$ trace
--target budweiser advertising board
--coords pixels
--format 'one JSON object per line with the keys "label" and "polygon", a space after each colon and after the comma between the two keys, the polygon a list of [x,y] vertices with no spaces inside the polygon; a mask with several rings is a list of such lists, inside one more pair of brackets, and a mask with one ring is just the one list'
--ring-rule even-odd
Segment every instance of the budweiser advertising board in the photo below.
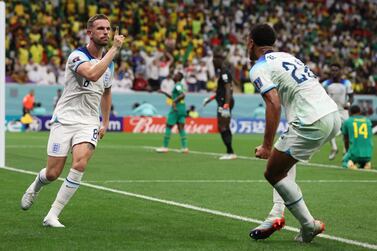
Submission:
{"label": "budweiser advertising board", "polygon": [[[166,119],[165,117],[132,117],[124,117],[123,124],[123,132],[142,133],[165,133]],[[218,133],[217,124],[217,118],[197,118],[193,119],[188,117],[186,120],[185,129],[187,133],[191,134],[196,133],[200,134],[209,133]],[[176,133],[177,131],[177,127],[174,127],[173,132]]]}

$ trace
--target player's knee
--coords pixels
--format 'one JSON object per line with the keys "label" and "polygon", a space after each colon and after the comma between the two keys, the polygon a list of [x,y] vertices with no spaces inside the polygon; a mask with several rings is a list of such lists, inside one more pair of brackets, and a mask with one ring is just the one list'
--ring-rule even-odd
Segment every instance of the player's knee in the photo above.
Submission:
{"label": "player's knee", "polygon": [[48,181],[52,181],[56,180],[59,177],[60,173],[56,170],[52,169],[52,170],[47,169],[46,172],[46,177]]}
{"label": "player's knee", "polygon": [[265,179],[271,184],[275,184],[276,182],[276,177],[277,179],[276,175],[274,175],[271,171],[267,170],[265,170],[264,175]]}
{"label": "player's knee", "polygon": [[78,171],[83,172],[84,172],[86,166],[88,161],[84,159],[80,159],[76,161],[72,164],[72,168]]}

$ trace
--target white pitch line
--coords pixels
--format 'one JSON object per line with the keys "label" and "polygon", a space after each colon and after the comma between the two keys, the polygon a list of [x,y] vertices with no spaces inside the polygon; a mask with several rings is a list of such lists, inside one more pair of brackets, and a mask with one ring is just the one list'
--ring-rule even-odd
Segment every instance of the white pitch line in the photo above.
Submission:
{"label": "white pitch line", "polygon": [[[99,190],[110,192],[127,196],[146,200],[174,206],[182,208],[189,209],[196,211],[203,212],[210,214],[224,217],[241,221],[245,222],[249,222],[259,224],[263,221],[247,217],[240,216],[233,214],[216,210],[213,210],[192,205],[168,200],[161,199],[153,197],[124,191],[96,185],[84,182],[80,182],[82,186],[93,188]],[[372,244],[344,238],[340,237],[333,236],[325,234],[321,234],[317,236],[319,237],[332,240],[348,244],[372,249],[377,250],[377,244]],[[35,172],[29,171],[21,169],[9,167],[0,167],[0,169],[3,169],[15,172],[29,174],[34,175],[38,174]],[[291,227],[286,225],[283,229],[294,232],[299,232],[298,228]],[[63,177],[58,180],[64,181]]]}
{"label": "white pitch line", "polygon": [[[319,167],[330,168],[346,170],[350,170],[351,169],[346,169],[340,166],[316,163],[302,162],[297,163],[300,165],[307,166]],[[212,156],[221,156],[224,154],[209,152],[194,151],[190,150],[190,154],[194,154]],[[254,157],[237,155],[238,160],[239,159],[252,160],[262,161],[266,161],[265,159],[261,159]],[[356,169],[358,170],[353,170],[351,171],[371,172],[377,173],[377,169],[369,169],[371,170],[365,169]],[[156,149],[156,147],[150,146],[144,146],[143,148],[151,150]],[[180,153],[180,149],[175,149],[169,148],[169,151],[176,152]]]}
{"label": "white pitch line", "polygon": [[[260,180],[85,180],[85,182],[100,183],[267,183],[267,181],[262,179]],[[296,182],[301,183],[355,183],[377,183],[377,180],[296,180]]]}
{"label": "white pitch line", "polygon": [[[377,173],[376,169],[367,170],[369,169],[358,169],[356,170],[346,169],[340,166],[334,165],[315,163],[309,163],[299,162],[298,164],[300,165],[314,167],[318,167],[329,168],[347,170],[353,171],[368,172]],[[99,145],[98,148],[111,149],[134,148],[140,148],[144,149],[153,150],[157,148],[158,147],[152,146],[148,146],[126,145]],[[190,154],[193,154],[209,156],[214,156],[219,157],[224,155],[220,153],[208,152],[196,151],[190,150]],[[46,146],[38,145],[6,145],[6,148],[46,148]],[[239,159],[252,160],[263,161],[265,162],[266,160],[254,157],[237,155],[238,160]],[[180,149],[177,149],[169,148],[169,151],[174,152],[176,152],[180,153]]]}

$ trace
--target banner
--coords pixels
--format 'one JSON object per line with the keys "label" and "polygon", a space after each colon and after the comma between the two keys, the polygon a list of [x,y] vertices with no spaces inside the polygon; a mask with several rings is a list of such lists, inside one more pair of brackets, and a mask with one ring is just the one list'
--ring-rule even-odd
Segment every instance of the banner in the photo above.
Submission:
{"label": "banner", "polygon": [[[265,130],[265,127],[266,123],[264,119],[257,119],[244,118],[240,119],[232,119],[231,124],[231,129],[232,133],[245,134],[263,134]],[[288,124],[285,120],[281,120],[278,126],[277,133],[280,134],[288,130]]]}
{"label": "banner", "polygon": [[[164,133],[166,125],[166,117],[124,117],[124,132],[141,133]],[[217,118],[197,118],[193,119],[188,117],[186,120],[185,129],[187,133],[191,134],[195,133],[199,134],[214,133],[218,133],[217,126]],[[173,133],[177,133],[177,128],[176,125],[173,129]]]}
{"label": "banner", "polygon": [[[49,131],[51,126],[50,122],[51,118],[51,116],[32,116],[33,121],[32,122],[29,126],[28,131]],[[25,130],[24,126],[20,121],[21,116],[6,116],[6,130],[12,132],[20,132]],[[109,125],[107,131],[116,132],[122,132],[123,130],[123,117],[111,117],[109,123]]]}

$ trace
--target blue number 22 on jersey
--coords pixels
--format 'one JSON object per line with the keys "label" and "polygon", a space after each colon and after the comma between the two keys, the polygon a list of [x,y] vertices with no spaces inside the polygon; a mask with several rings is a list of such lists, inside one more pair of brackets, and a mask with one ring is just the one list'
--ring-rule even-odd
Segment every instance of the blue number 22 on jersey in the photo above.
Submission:
{"label": "blue number 22 on jersey", "polygon": [[303,66],[302,62],[301,64],[298,60],[297,65],[293,63],[289,62],[282,62],[282,67],[287,71],[288,71],[292,70],[291,75],[294,80],[299,84],[300,84],[305,81],[312,78],[316,78],[316,75],[310,70],[308,66],[304,66],[304,72],[301,74],[297,73],[298,66]]}

